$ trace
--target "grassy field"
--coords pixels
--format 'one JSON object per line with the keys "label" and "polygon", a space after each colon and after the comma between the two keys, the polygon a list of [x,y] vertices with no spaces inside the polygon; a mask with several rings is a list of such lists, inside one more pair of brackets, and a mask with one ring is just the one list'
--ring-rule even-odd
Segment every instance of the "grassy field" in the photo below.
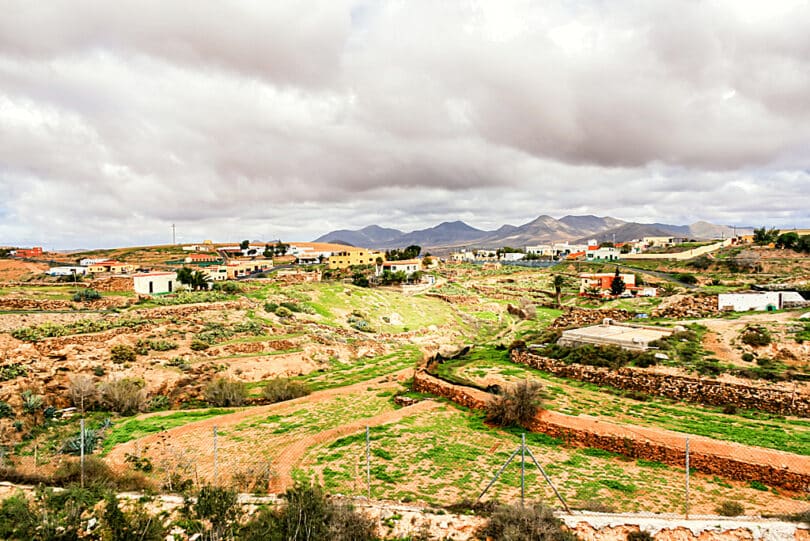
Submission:
{"label": "grassy field", "polygon": [[607,418],[618,423],[655,427],[744,444],[781,450],[810,457],[810,420],[785,417],[747,410],[736,414],[724,414],[721,408],[684,404],[666,399],[641,396],[642,401],[624,396],[630,394],[618,390],[602,388],[592,384],[562,379],[531,368],[508,362],[508,352],[488,349],[479,349],[462,361],[442,365],[440,374],[474,382],[497,381],[515,382],[528,378],[542,380],[548,396],[544,404],[548,409],[571,415],[585,414]]}
{"label": "grassy field", "polygon": [[[407,501],[419,501],[440,505],[475,499],[519,445],[519,434],[489,427],[483,424],[481,416],[448,404],[435,411],[409,417],[393,424],[370,428],[371,497]],[[527,444],[569,504],[574,507],[588,507],[597,502],[620,511],[654,510],[661,512],[680,512],[683,504],[683,471],[654,462],[629,460],[600,450],[566,448],[557,441],[540,434],[527,434]],[[312,479],[322,482],[328,491],[356,495],[365,494],[365,435],[359,432],[310,449],[296,475],[300,479]],[[773,493],[759,491],[740,483],[731,484],[714,477],[695,475],[692,480],[692,508],[711,512],[718,503],[726,499],[737,499],[750,511],[771,511]],[[515,460],[484,499],[488,500],[515,501],[519,496],[519,460]],[[530,462],[526,469],[526,498],[558,505],[551,490]]]}

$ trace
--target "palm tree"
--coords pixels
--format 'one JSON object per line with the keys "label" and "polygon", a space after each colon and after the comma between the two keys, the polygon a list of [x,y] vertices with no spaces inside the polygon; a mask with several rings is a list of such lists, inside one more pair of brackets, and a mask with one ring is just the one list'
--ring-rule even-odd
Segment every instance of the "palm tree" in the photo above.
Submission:
{"label": "palm tree", "polygon": [[554,285],[556,297],[556,300],[558,307],[561,307],[561,300],[562,288],[564,284],[564,277],[561,275],[555,275],[554,280]]}

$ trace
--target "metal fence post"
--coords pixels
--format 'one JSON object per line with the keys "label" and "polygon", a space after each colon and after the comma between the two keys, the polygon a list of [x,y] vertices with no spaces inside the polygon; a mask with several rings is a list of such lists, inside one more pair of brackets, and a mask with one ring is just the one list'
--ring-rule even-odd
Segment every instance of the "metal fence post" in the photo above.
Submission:
{"label": "metal fence post", "polygon": [[81,417],[80,422],[80,486],[84,489],[85,481],[85,419]]}
{"label": "metal fence post", "polygon": [[370,432],[368,424],[366,427],[366,456],[367,490],[367,496],[370,501],[371,498],[370,470]]}
{"label": "metal fence post", "polygon": [[521,480],[520,478],[521,485],[521,498],[520,502],[522,507],[524,507],[525,493],[525,453],[526,449],[525,440],[525,433],[521,433]]}
{"label": "metal fence post", "polygon": [[217,445],[217,428],[215,425],[213,428],[213,483],[216,487],[218,484],[218,468]]}
{"label": "metal fence post", "polygon": [[689,517],[689,512],[690,504],[689,499],[690,495],[689,493],[690,485],[689,487],[690,479],[690,448],[689,439],[687,436],[685,446],[685,518],[688,519]]}

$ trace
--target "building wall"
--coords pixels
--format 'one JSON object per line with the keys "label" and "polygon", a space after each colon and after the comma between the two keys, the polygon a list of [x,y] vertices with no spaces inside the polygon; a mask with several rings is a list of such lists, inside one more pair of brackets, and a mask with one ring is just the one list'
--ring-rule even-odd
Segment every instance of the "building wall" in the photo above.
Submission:
{"label": "building wall", "polygon": [[134,289],[136,293],[145,295],[154,294],[170,293],[176,291],[177,287],[177,277],[176,273],[154,273],[156,274],[135,275],[133,278]]}
{"label": "building wall", "polygon": [[51,276],[71,276],[73,275],[82,276],[87,274],[87,267],[77,267],[52,267],[45,273]]}
{"label": "building wall", "polygon": [[374,265],[378,257],[385,259],[385,254],[382,252],[359,249],[334,252],[329,258],[328,263],[329,269],[342,269],[357,265]]}
{"label": "building wall", "polygon": [[722,310],[747,311],[751,310],[760,311],[765,311],[771,306],[777,309],[782,309],[785,302],[802,302],[805,300],[796,292],[764,292],[756,293],[718,294],[718,309]]}

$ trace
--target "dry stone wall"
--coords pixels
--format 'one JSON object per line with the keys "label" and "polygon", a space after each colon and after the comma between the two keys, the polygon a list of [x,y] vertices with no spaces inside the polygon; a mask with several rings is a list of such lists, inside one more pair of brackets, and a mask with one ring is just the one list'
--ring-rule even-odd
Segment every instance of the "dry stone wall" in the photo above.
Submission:
{"label": "dry stone wall", "polygon": [[511,356],[512,362],[525,365],[565,378],[580,381],[684,401],[716,406],[732,405],[744,409],[753,409],[781,415],[792,415],[810,418],[810,395],[791,389],[775,386],[757,386],[726,382],[704,378],[658,373],[648,369],[627,367],[614,370],[608,368],[566,363],[520,350],[513,350]]}
{"label": "dry stone wall", "polygon": [[[571,446],[597,448],[635,458],[661,462],[666,464],[683,467],[685,462],[684,447],[666,442],[669,438],[662,436],[659,441],[641,437],[620,436],[609,432],[588,429],[586,423],[583,428],[546,420],[541,413],[525,428],[561,439]],[[764,463],[747,462],[740,456],[713,453],[701,448],[710,446],[696,446],[690,456],[690,465],[694,470],[742,481],[757,481],[795,491],[804,492],[810,489],[810,474]],[[414,376],[414,390],[441,396],[461,405],[474,409],[484,409],[490,397],[488,393],[450,383],[435,377],[423,370],[417,370]],[[552,418],[563,419],[569,417],[556,413]],[[725,446],[725,442],[716,442],[720,450]],[[599,423],[606,426],[610,423]]]}

